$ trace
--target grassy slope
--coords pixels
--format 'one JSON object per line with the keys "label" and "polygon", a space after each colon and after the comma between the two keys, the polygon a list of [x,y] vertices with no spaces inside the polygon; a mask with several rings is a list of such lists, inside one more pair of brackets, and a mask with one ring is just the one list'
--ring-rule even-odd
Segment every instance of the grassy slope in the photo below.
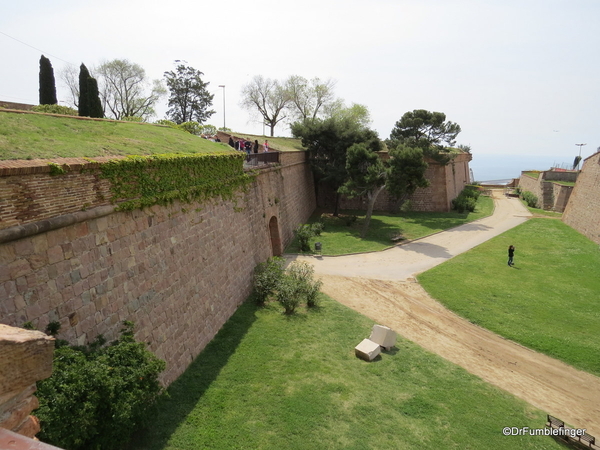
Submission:
{"label": "grassy slope", "polygon": [[[372,217],[368,234],[365,239],[360,239],[360,234],[365,212],[353,212],[360,217],[353,225],[349,226],[345,223],[344,218],[325,217],[325,227],[320,237],[313,238],[312,242],[318,241],[322,243],[324,255],[336,255],[372,251],[379,251],[394,245],[391,238],[400,234],[407,239],[415,239],[425,236],[488,216],[493,213],[493,200],[488,197],[480,196],[475,213],[460,213],[453,211],[446,213],[436,213],[414,212],[395,214],[385,214],[375,213]],[[299,253],[300,249],[296,238],[285,251],[291,253]],[[320,213],[316,213],[309,219],[311,223],[317,221],[321,217]],[[351,213],[344,212],[344,216]]]}
{"label": "grassy slope", "polygon": [[503,426],[542,428],[546,417],[542,412],[408,341],[399,338],[396,348],[370,363],[357,359],[352,349],[370,333],[371,320],[323,296],[319,310],[305,312],[302,307],[296,316],[286,317],[275,304],[259,309],[248,302],[243,304],[186,372],[169,388],[170,398],[160,405],[148,429],[139,435],[135,448],[157,450],[258,448],[263,449],[482,449],[557,449],[561,447],[549,437],[536,436],[504,437],[501,432]]}
{"label": "grassy slope", "polygon": [[175,129],[150,124],[126,123],[107,120],[103,121],[81,120],[69,117],[57,117],[39,114],[27,114],[11,113],[0,110],[0,160],[13,159],[43,159],[61,157],[91,157],[115,155],[142,155],[162,153],[193,153],[223,151],[232,151],[229,146],[212,142]]}
{"label": "grassy slope", "polygon": [[[559,359],[578,368],[600,376],[600,313],[598,307],[600,253],[597,245],[558,220],[540,218],[531,220],[455,258],[420,275],[418,280],[432,296],[460,315],[477,324],[528,347]],[[507,267],[507,249],[510,244],[515,245],[515,268]]]}

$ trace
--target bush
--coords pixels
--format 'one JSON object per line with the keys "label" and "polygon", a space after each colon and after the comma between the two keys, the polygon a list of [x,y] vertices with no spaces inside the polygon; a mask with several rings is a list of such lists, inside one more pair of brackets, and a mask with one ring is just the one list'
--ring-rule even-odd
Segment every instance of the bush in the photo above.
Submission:
{"label": "bush", "polygon": [[105,347],[101,347],[101,338],[91,345],[83,347],[63,346],[55,350],[53,373],[51,377],[38,383],[38,397],[40,406],[36,413],[41,423],[40,439],[53,445],[71,450],[86,449],[100,450],[121,448],[129,439],[131,433],[138,427],[144,424],[149,416],[149,408],[162,392],[157,376],[165,369],[165,363],[146,349],[145,344],[133,341],[133,323],[124,321],[124,327],[118,340]]}
{"label": "bush", "polygon": [[293,314],[296,308],[299,304],[302,296],[301,287],[290,275],[284,274],[279,283],[276,295],[277,300],[284,308],[285,314]]}
{"label": "bush", "polygon": [[72,108],[65,106],[54,104],[50,105],[39,105],[33,106],[32,110],[35,112],[64,115],[78,116],[78,111]]}
{"label": "bush", "polygon": [[202,130],[201,125],[197,122],[193,121],[190,121],[179,124],[177,128],[197,136],[199,136],[202,134]]}
{"label": "bush", "polygon": [[460,196],[452,201],[453,209],[457,210],[459,213],[468,212],[474,212],[476,205],[476,201],[473,197]]}
{"label": "bush", "polygon": [[526,202],[529,207],[533,208],[537,208],[538,202],[538,198],[532,192],[528,191],[523,191],[521,194],[522,199]]}
{"label": "bush", "polygon": [[295,229],[295,233],[298,240],[299,245],[302,252],[307,252],[311,251],[310,242],[311,239],[316,236],[320,236],[322,231],[324,228],[324,224],[321,222],[317,222],[313,224],[306,224],[300,225]]}
{"label": "bush", "polygon": [[287,274],[292,280],[292,281],[297,287],[296,293],[299,297],[304,298],[308,307],[313,307],[317,306],[318,295],[323,282],[319,280],[313,281],[314,269],[308,262],[295,261],[289,266]]}
{"label": "bush", "polygon": [[264,262],[257,265],[254,270],[254,284],[255,296],[257,304],[262,305],[268,300],[269,296],[275,293],[282,278],[284,273],[284,259],[280,257],[273,257]]}
{"label": "bush", "polygon": [[471,185],[467,185],[463,190],[452,202],[452,208],[458,212],[462,213],[466,211],[470,212],[474,212],[476,207],[477,200],[481,193],[477,187]]}

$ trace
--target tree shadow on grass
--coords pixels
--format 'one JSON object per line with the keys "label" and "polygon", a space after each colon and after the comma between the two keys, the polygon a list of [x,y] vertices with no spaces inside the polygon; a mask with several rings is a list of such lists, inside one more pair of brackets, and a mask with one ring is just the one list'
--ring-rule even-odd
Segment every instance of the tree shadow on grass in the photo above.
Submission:
{"label": "tree shadow on grass", "polygon": [[217,377],[256,319],[256,311],[258,307],[249,299],[239,307],[233,315],[223,326],[217,334],[180,377],[167,388],[168,397],[162,398],[155,407],[151,414],[151,419],[145,428],[135,433],[128,447],[132,449],[157,450],[165,447],[170,437],[194,408],[199,400]]}

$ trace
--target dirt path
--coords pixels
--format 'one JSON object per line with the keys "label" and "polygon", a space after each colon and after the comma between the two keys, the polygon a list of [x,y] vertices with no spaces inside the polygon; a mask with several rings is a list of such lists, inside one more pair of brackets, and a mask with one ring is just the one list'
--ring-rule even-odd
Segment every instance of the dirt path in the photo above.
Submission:
{"label": "dirt path", "polygon": [[[477,326],[451,312],[429,296],[411,276],[434,266],[524,221],[527,211],[518,203],[497,196],[495,213],[492,217],[397,248],[383,252],[344,257],[302,258],[314,264],[317,274],[324,281],[323,290],[329,296],[369,317],[378,323],[392,328],[402,336],[462,367],[470,372],[576,427],[585,428],[593,435],[600,437],[600,378],[578,370],[559,361],[533,351]],[[522,426],[507,419],[505,426]]]}

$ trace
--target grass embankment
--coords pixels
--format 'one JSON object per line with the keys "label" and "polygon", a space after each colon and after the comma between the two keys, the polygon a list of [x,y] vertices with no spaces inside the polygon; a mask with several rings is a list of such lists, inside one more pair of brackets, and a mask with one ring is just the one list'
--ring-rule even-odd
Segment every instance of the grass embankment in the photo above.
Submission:
{"label": "grass embankment", "polygon": [[[493,201],[490,197],[480,196],[474,213],[460,213],[453,211],[447,213],[411,212],[395,214],[377,213],[372,216],[368,234],[364,239],[359,238],[365,215],[365,211],[343,211],[339,217],[316,213],[308,220],[310,224],[322,219],[326,225],[320,237],[313,238],[312,242],[322,242],[323,255],[337,255],[373,251],[379,251],[392,246],[401,241],[392,242],[392,238],[399,235],[408,240],[416,239],[491,215],[493,211]],[[300,253],[299,242],[295,239],[285,250],[289,253]],[[355,214],[358,219],[348,226],[348,223]]]}
{"label": "grass embankment", "polygon": [[[541,218],[531,220],[457,257],[418,276],[418,280],[429,293],[449,308],[472,322],[523,345],[563,361],[578,368],[600,376],[600,314],[598,306],[600,252],[597,245],[560,221]],[[516,247],[514,268],[507,267],[507,249],[510,244]]]}
{"label": "grass embankment", "polygon": [[45,159],[61,157],[89,157],[125,155],[145,155],[167,153],[194,153],[232,151],[226,144],[215,143],[176,129],[151,124],[118,122],[109,120],[84,120],[66,116],[58,117],[40,114],[24,114],[8,112],[0,110],[0,160],[15,159]]}
{"label": "grass embankment", "polygon": [[369,364],[354,357],[354,347],[369,334],[373,321],[323,296],[321,308],[291,316],[282,315],[282,308],[274,305],[258,308],[248,302],[242,305],[190,367],[169,389],[170,397],[159,405],[153,421],[133,448],[149,450],[218,449],[397,449],[408,448],[507,449],[557,449],[561,447],[548,436],[502,436],[502,426],[542,428],[546,417],[537,409],[406,340],[399,339],[395,348]]}

